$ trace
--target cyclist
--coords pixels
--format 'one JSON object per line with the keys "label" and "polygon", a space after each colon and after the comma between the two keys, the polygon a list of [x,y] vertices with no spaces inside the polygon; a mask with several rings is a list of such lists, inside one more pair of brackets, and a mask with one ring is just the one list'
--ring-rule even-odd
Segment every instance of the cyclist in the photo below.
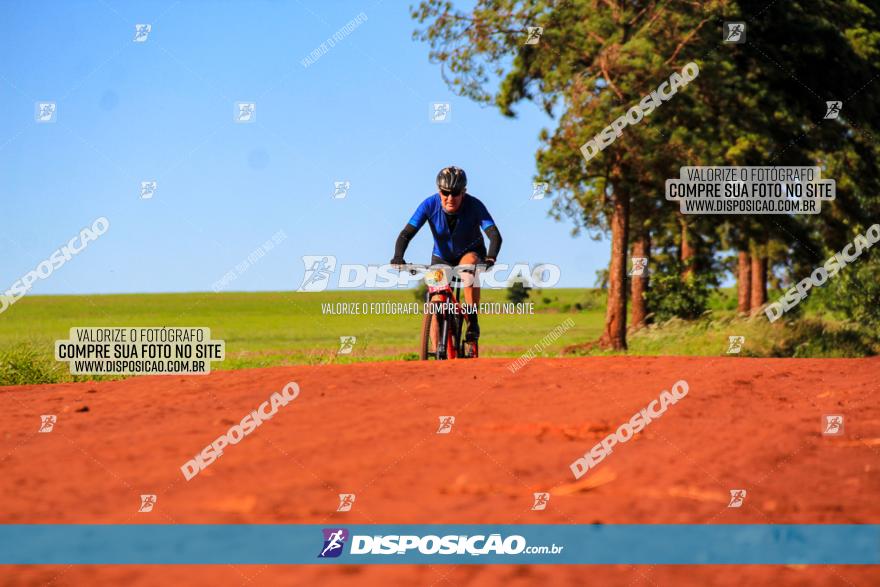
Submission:
{"label": "cyclist", "polygon": [[[471,278],[462,280],[465,303],[472,307],[466,336],[466,341],[475,341],[480,337],[476,309],[479,303],[480,288],[474,284],[475,265],[484,265],[488,268],[494,265],[503,239],[486,207],[480,200],[466,192],[467,178],[463,169],[453,166],[440,169],[436,180],[438,191],[420,204],[397,238],[392,265],[405,265],[404,254],[410,241],[424,224],[428,221],[434,240],[431,265],[445,265],[462,268],[460,272],[469,274]],[[480,230],[485,232],[489,240],[488,252]]]}

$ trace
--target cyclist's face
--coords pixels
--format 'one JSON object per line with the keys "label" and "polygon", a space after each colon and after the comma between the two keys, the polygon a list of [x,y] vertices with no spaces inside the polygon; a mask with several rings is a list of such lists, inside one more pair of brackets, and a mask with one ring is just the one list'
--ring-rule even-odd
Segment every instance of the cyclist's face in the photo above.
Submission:
{"label": "cyclist's face", "polygon": [[440,195],[442,204],[445,211],[449,213],[453,213],[457,211],[460,207],[464,197],[464,192],[458,196],[454,196],[445,194],[441,190]]}

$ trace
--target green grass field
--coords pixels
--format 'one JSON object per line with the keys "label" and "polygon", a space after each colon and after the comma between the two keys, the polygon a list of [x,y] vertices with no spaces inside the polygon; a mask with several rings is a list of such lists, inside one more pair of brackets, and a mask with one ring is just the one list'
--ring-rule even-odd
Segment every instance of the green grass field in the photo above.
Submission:
{"label": "green grass field", "polygon": [[[261,293],[211,293],[132,295],[32,296],[24,297],[0,316],[0,353],[24,347],[29,355],[52,359],[55,339],[67,338],[70,327],[95,326],[206,326],[211,328],[212,338],[225,340],[228,359],[213,364],[212,369],[233,369],[287,364],[345,362],[416,358],[422,318],[414,315],[323,315],[322,304],[391,302],[414,303],[416,299],[412,291],[332,291],[318,293],[277,292]],[[484,356],[517,356],[536,343],[568,317],[573,317],[575,326],[545,351],[555,355],[565,344],[595,338],[602,329],[603,313],[599,306],[583,312],[561,314],[555,308],[588,303],[595,295],[584,290],[553,290],[550,300],[553,309],[538,299],[534,315],[488,315],[481,317]],[[337,355],[340,336],[357,336],[357,342],[351,355]],[[506,302],[505,291],[485,291],[482,302]]]}
{"label": "green grass field", "polygon": [[[54,340],[67,339],[71,327],[100,326],[172,326],[211,327],[212,338],[226,341],[227,360],[213,363],[212,369],[233,369],[291,364],[346,363],[350,362],[417,358],[421,318],[415,315],[323,315],[322,304],[335,303],[416,302],[412,289],[408,291],[365,291],[157,294],[58,296],[26,296],[0,316],[0,385],[71,380],[66,363],[54,362]],[[721,355],[726,353],[728,335],[747,335],[745,356],[859,356],[876,351],[846,324],[812,318],[771,325],[765,320],[747,320],[734,317],[732,291],[720,289],[713,297],[706,319],[689,322],[673,321],[642,330],[629,336],[630,354],[659,355]],[[532,315],[481,315],[481,356],[515,358],[538,344],[548,333],[571,317],[575,325],[539,353],[544,356],[559,355],[565,346],[597,340],[604,322],[604,291],[589,289],[557,289],[530,292],[535,311]],[[357,336],[357,342],[351,355],[337,355],[340,336]],[[484,290],[483,302],[507,302],[505,290]],[[580,354],[607,354],[597,349],[584,349]]]}

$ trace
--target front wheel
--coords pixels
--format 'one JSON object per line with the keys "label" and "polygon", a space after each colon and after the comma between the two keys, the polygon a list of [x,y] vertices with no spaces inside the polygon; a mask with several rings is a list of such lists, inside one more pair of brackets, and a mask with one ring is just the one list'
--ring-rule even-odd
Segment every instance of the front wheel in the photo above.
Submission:
{"label": "front wheel", "polygon": [[[421,335],[420,360],[427,360],[433,358],[438,360],[455,359],[461,354],[458,344],[461,325],[461,321],[454,315],[449,315],[439,312],[429,312],[424,315]],[[432,327],[436,335],[431,336]],[[436,345],[434,339],[438,341]]]}
{"label": "front wheel", "polygon": [[427,360],[431,358],[438,359],[442,359],[440,349],[433,343],[431,335],[432,326],[438,334],[434,337],[439,339],[439,334],[442,330],[441,326],[441,318],[439,314],[432,312],[428,312],[424,315],[421,335],[420,356],[420,360]]}

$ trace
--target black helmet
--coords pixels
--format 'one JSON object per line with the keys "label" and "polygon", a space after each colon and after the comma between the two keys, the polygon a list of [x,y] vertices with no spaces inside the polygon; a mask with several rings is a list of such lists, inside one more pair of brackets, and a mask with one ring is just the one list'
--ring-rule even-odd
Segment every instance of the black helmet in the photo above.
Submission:
{"label": "black helmet", "polygon": [[467,177],[464,170],[454,166],[450,166],[443,169],[438,173],[436,182],[439,190],[454,194],[459,194],[465,191],[467,184]]}

